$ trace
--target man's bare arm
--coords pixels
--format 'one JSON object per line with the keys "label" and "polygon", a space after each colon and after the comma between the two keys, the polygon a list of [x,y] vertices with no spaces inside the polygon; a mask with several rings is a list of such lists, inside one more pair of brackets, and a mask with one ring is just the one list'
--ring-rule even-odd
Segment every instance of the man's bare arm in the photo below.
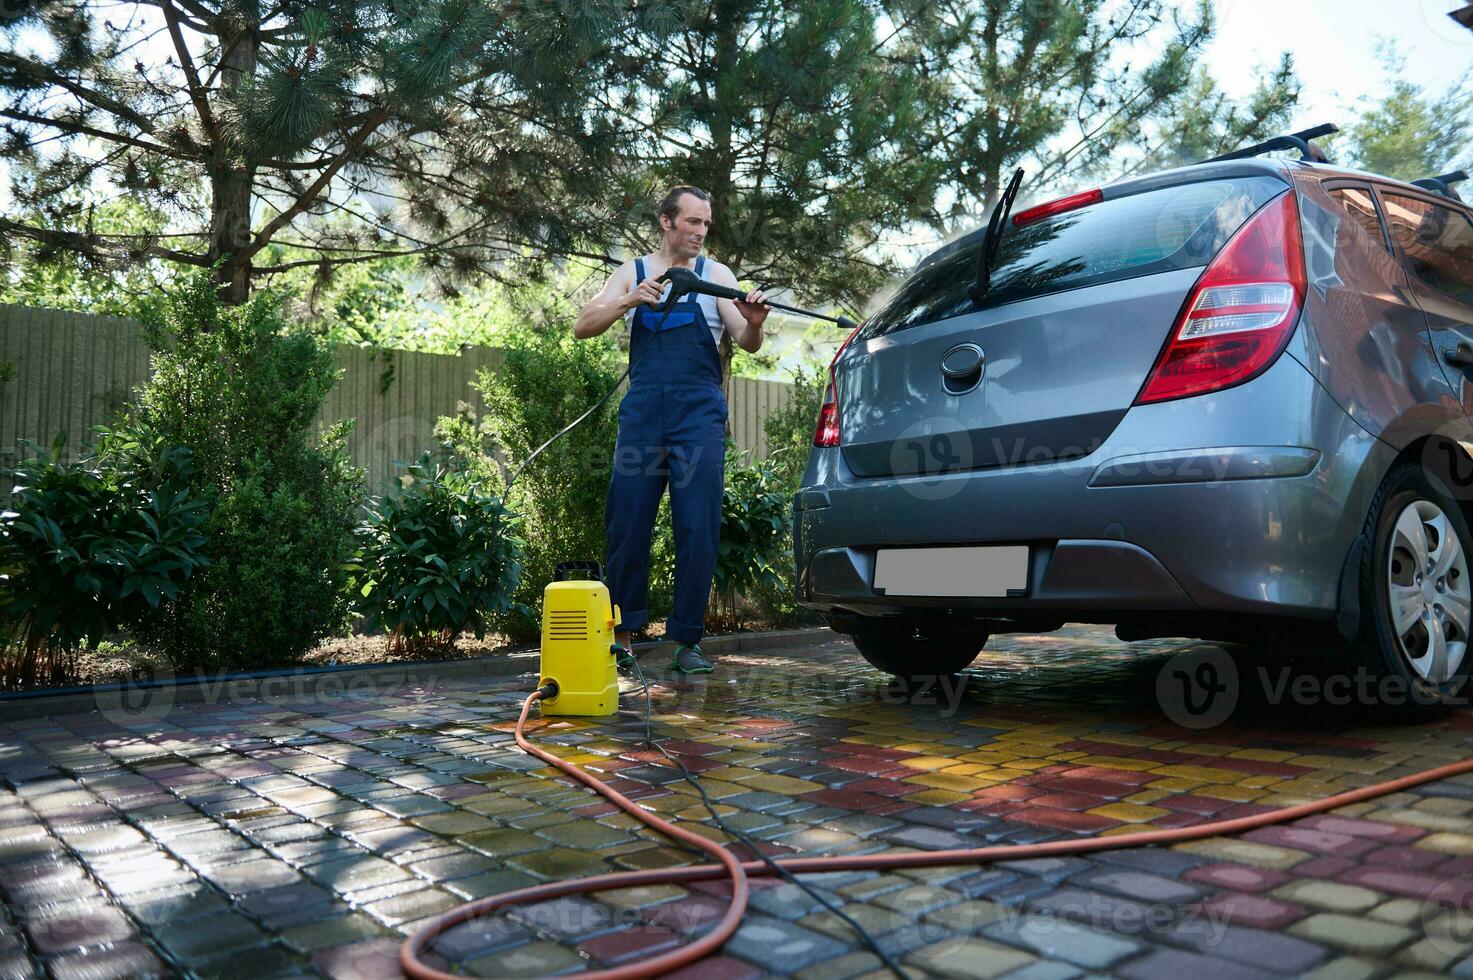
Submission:
{"label": "man's bare arm", "polygon": [[[718,312],[724,325],[736,344],[748,353],[756,353],[763,344],[763,324],[768,308],[764,303],[764,294],[759,291],[753,291],[747,294],[748,302],[743,303],[721,298],[716,299]],[[739,289],[739,283],[729,268],[719,262],[712,271],[711,278],[713,282]]]}
{"label": "man's bare arm", "polygon": [[574,338],[585,339],[600,335],[635,306],[643,303],[656,304],[659,300],[663,287],[652,278],[636,286],[634,282],[634,262],[625,262],[608,280],[600,293],[583,306],[573,328]]}

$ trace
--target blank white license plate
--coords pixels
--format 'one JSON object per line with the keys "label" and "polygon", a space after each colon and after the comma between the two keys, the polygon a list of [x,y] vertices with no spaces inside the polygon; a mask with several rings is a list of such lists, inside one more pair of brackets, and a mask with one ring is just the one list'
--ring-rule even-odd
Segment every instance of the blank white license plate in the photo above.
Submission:
{"label": "blank white license plate", "polygon": [[881,549],[877,552],[873,587],[889,595],[964,597],[1006,597],[1010,591],[1027,591],[1029,550],[1027,546],[980,546],[901,549]]}

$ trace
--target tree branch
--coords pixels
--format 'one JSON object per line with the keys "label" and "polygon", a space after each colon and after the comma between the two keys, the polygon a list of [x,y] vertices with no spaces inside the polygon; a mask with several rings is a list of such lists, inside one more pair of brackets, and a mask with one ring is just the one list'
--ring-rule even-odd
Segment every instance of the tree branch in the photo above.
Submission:
{"label": "tree branch", "polygon": [[198,113],[205,132],[212,143],[218,143],[218,131],[204,91],[202,87],[192,58],[179,27],[178,15],[171,0],[158,0],[165,19],[188,86],[191,99]]}
{"label": "tree branch", "polygon": [[[202,33],[209,33],[212,29],[210,23],[217,15],[205,5],[194,0],[173,0],[181,7],[199,19],[200,27],[191,21],[190,26]],[[141,3],[162,8],[166,6],[171,0],[136,0]]]}
{"label": "tree branch", "polygon": [[347,141],[342,152],[318,177],[294,203],[271,220],[257,235],[252,243],[239,258],[244,260],[255,254],[269,242],[274,234],[309,207],[342,167],[348,162],[371,133],[389,118],[390,112],[389,108],[381,108],[364,126]]}
{"label": "tree branch", "polygon": [[197,158],[186,153],[163,145],[84,125],[7,109],[0,109],[0,116],[14,119],[18,121],[51,128],[76,135],[84,135],[112,142],[125,144],[173,158],[190,162],[198,162]]}
{"label": "tree branch", "polygon": [[[117,257],[117,247],[108,242],[106,235],[90,236],[82,233],[33,227],[0,216],[0,230],[15,235],[45,244],[62,246],[80,254],[93,254],[111,251]],[[141,248],[129,246],[123,248],[123,256],[128,257],[139,254],[164,258],[184,264],[206,266],[210,263],[205,255],[184,252],[155,245],[151,245]]]}
{"label": "tree branch", "polygon": [[151,133],[155,131],[151,121],[127,105],[92,89],[52,70],[43,63],[8,52],[0,52],[0,67],[7,67],[18,73],[30,73],[53,85],[63,89],[92,105],[126,119],[145,132]]}

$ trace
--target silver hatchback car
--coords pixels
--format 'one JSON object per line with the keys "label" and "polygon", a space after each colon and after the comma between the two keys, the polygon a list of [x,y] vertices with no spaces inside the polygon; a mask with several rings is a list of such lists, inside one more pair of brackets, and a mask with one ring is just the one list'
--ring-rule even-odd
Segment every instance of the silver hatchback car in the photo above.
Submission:
{"label": "silver hatchback car", "polygon": [[[1122,639],[1180,636],[1236,641],[1289,640],[1349,657],[1357,669],[1400,680],[1422,704],[1449,702],[1468,684],[1473,623],[1473,422],[1473,217],[1448,186],[1460,173],[1410,184],[1318,163],[1298,133],[1214,161],[1124,181],[1019,212],[1005,226],[985,289],[978,289],[984,230],[955,241],[926,258],[887,303],[851,334],[836,356],[794,517],[798,594],[878,668],[903,677],[955,672],[970,663],[991,633],[1048,631],[1068,622],[1112,623]],[[1291,145],[1306,151],[1300,161],[1257,158],[1260,151]]]}

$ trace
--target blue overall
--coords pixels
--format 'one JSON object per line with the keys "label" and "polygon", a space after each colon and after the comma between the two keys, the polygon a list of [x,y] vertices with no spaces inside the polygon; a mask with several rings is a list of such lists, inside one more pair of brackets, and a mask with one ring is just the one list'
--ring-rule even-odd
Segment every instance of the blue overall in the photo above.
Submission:
{"label": "blue overall", "polygon": [[[607,583],[622,618],[616,630],[637,630],[649,622],[647,602],[651,539],[658,506],[668,480],[676,550],[674,606],[666,625],[667,638],[692,645],[700,640],[717,557],[724,486],[724,433],[727,407],[718,352],[707,317],[693,295],[687,294],[665,315],[644,306],[637,307],[631,323],[631,370],[629,388],[619,408],[619,428],[605,513]],[[636,259],[636,283],[645,280],[644,260]],[[701,276],[706,261],[699,257],[694,271]]]}

